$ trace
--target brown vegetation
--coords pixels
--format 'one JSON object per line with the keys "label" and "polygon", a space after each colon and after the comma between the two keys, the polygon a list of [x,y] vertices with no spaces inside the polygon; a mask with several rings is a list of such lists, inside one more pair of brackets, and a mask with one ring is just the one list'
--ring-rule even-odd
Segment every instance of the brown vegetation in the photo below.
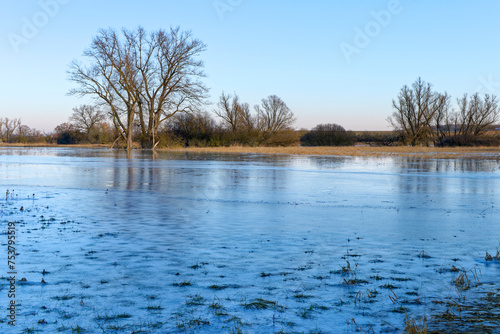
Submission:
{"label": "brown vegetation", "polygon": [[263,154],[284,154],[307,155],[355,156],[366,157],[372,156],[377,157],[405,156],[410,157],[447,159],[464,158],[500,159],[500,147],[466,147],[443,148],[431,147],[415,147],[403,146],[381,147],[360,146],[348,147],[303,147],[299,146],[287,147],[252,147],[232,146],[230,147],[197,147],[170,149],[170,151],[180,151],[202,153],[237,153],[244,154],[248,153]]}
{"label": "brown vegetation", "polygon": [[[277,154],[300,155],[350,156],[361,157],[394,157],[398,156],[437,159],[475,158],[500,160],[500,147],[449,147],[445,148],[439,147],[383,146],[385,147],[361,146],[339,147],[313,147],[293,146],[283,147],[261,146],[254,147],[244,146],[214,147],[179,147],[158,149],[161,151],[204,153],[239,154]],[[20,143],[10,144],[2,143],[0,147],[85,147],[110,148],[112,144],[97,144],[61,145],[46,143],[32,143],[26,144]],[[139,144],[135,147],[139,148]]]}
{"label": "brown vegetation", "polygon": [[496,128],[495,123],[500,119],[500,111],[497,96],[486,94],[482,98],[477,92],[469,97],[465,93],[462,98],[457,100],[458,112],[450,107],[450,96],[446,93],[439,93],[432,90],[430,84],[419,78],[410,87],[404,86],[401,90],[397,100],[393,100],[394,113],[388,120],[395,130],[401,134],[401,142],[413,146],[427,146],[432,143],[436,146],[500,146],[500,138],[492,138],[484,135],[488,129]]}

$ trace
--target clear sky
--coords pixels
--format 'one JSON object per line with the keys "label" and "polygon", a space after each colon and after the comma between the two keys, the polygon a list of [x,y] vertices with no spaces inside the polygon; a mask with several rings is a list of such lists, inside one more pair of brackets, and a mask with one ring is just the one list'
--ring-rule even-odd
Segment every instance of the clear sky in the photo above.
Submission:
{"label": "clear sky", "polygon": [[385,130],[389,128],[386,118],[392,113],[391,103],[403,85],[412,83],[420,76],[438,91],[447,91],[454,99],[465,93],[479,92],[500,95],[500,2],[493,0],[476,1],[396,0],[372,1],[336,0],[301,1],[287,0],[119,0],[32,0],[14,1],[0,0],[0,117],[21,117],[25,125],[48,131],[68,119],[73,107],[90,102],[67,94],[73,83],[67,80],[68,64],[75,59],[79,59],[100,28],[135,28],[140,25],[149,31],[172,26],[179,26],[207,44],[207,51],[202,54],[207,75],[205,82],[210,89],[211,101],[215,102],[222,91],[238,94],[242,101],[255,105],[264,97],[275,94],[284,100],[297,117],[296,128],[311,128],[320,123],[337,123],[351,130]]}

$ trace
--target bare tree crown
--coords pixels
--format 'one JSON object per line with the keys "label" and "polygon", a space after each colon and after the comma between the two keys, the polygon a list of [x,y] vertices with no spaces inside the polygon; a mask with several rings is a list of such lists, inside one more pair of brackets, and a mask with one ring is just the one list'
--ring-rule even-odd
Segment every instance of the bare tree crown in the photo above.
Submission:
{"label": "bare tree crown", "polygon": [[392,116],[387,119],[396,130],[401,132],[405,143],[413,146],[418,145],[428,145],[432,137],[432,122],[436,114],[448,105],[449,96],[445,93],[441,94],[433,91],[430,84],[419,78],[413,83],[412,87],[404,86],[401,90],[398,97],[392,104],[395,111]]}
{"label": "bare tree crown", "polygon": [[473,137],[477,136],[498,121],[500,115],[497,96],[486,94],[482,98],[477,92],[469,97],[465,94],[461,99],[457,99],[458,111],[450,110],[450,98],[448,94],[437,93],[432,90],[430,85],[419,78],[413,83],[412,88],[404,86],[401,90],[397,100],[393,100],[394,113],[388,120],[396,130],[400,131],[405,143],[411,145],[428,145],[433,139],[436,145],[441,145],[445,142],[452,140],[459,144],[465,144],[470,143]]}
{"label": "bare tree crown", "polygon": [[282,99],[275,95],[268,96],[270,97],[262,99],[261,106],[255,106],[261,128],[266,132],[273,133],[287,129],[292,126],[296,119],[291,111]]}
{"label": "bare tree crown", "polygon": [[181,31],[180,28],[172,28],[168,31],[160,30],[147,34],[142,27],[132,31],[123,29],[120,34],[113,29],[100,30],[90,46],[83,54],[90,64],[85,66],[75,61],[71,64],[69,71],[70,79],[78,85],[69,92],[79,96],[93,96],[99,104],[107,108],[115,126],[127,142],[129,148],[132,143],[132,135],[135,123],[139,126],[142,136],[151,148],[157,144],[154,139],[162,122],[177,113],[194,111],[205,101],[207,89],[200,80],[205,76],[203,69],[204,63],[196,57],[206,49],[205,43],[192,37],[190,32]]}
{"label": "bare tree crown", "polygon": [[239,98],[235,93],[234,97],[230,95],[227,95],[223,92],[220,97],[217,105],[218,109],[214,110],[214,113],[223,120],[224,124],[233,132],[242,131],[251,131],[254,127],[254,121],[250,111],[250,107],[248,103],[240,103]]}

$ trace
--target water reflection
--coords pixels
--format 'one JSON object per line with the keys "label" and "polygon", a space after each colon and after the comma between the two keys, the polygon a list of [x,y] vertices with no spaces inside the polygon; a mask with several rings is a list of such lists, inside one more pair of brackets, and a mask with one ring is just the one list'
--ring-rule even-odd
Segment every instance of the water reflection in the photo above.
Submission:
{"label": "water reflection", "polygon": [[416,158],[403,158],[399,158],[398,167],[400,171],[399,182],[399,187],[402,193],[445,193],[450,194],[465,193],[482,194],[491,192],[495,184],[494,179],[498,180],[498,172],[500,168],[500,162],[492,160],[472,160],[468,159],[446,160],[424,160]]}
{"label": "water reflection", "polygon": [[283,203],[294,202],[309,203],[326,202],[333,203],[354,198],[370,202],[370,197],[387,202],[396,200],[403,206],[414,205],[410,194],[424,194],[434,201],[457,203],[457,194],[491,195],[498,192],[500,161],[463,159],[449,160],[432,160],[413,157],[389,158],[366,158],[241,154],[196,154],[184,152],[155,152],[146,150],[129,152],[122,150],[67,148],[35,148],[31,149],[1,148],[0,153],[0,171],[4,184],[76,189],[103,190],[155,194],[172,198],[187,198],[194,200],[237,202],[256,202]]}
{"label": "water reflection", "polygon": [[193,226],[224,229],[228,223],[234,228],[274,229],[284,231],[317,228],[324,232],[353,231],[381,235],[381,240],[391,233],[406,237],[431,235],[447,237],[456,233],[457,226],[474,226],[469,222],[479,217],[483,225],[493,228],[500,208],[500,162],[490,160],[427,160],[416,158],[365,158],[237,154],[197,154],[182,152],[169,152],[133,151],[129,157],[126,151],[115,150],[59,149],[7,150],[0,150],[0,187],[24,191],[29,194],[35,192],[58,199],[56,204],[80,217],[83,212],[96,221],[103,221],[137,233],[159,238],[175,229],[186,229]]}

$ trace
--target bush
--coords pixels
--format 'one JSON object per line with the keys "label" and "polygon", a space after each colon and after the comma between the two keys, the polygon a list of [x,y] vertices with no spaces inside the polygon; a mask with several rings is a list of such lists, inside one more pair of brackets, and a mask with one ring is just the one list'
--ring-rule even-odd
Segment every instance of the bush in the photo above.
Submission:
{"label": "bush", "polygon": [[160,132],[158,135],[158,139],[157,139],[159,142],[158,147],[167,148],[177,148],[185,146],[185,142],[182,138],[178,137],[173,134],[169,132]]}
{"label": "bush", "polygon": [[85,142],[86,138],[85,134],[84,134],[73,126],[72,124],[68,123],[62,123],[55,128],[53,138],[56,140],[57,144],[64,145],[79,144]]}
{"label": "bush", "polygon": [[397,132],[371,132],[365,131],[356,133],[356,137],[357,141],[371,146],[390,146],[397,145],[401,144],[402,138],[401,133]]}
{"label": "bush", "polygon": [[79,144],[85,142],[86,138],[84,134],[78,131],[66,131],[59,134],[57,134],[56,140],[58,145],[66,145]]}
{"label": "bush", "polygon": [[300,133],[292,130],[286,130],[282,131],[269,135],[264,141],[263,139],[262,145],[267,146],[279,146],[283,147],[290,146],[298,146],[300,142]]}
{"label": "bush", "polygon": [[436,141],[435,146],[442,147],[470,146],[500,146],[500,140],[499,136],[473,136],[455,135],[450,136],[445,136],[440,138]]}
{"label": "bush", "polygon": [[342,126],[335,124],[320,124],[304,135],[300,139],[301,144],[304,146],[353,146],[356,142],[356,138],[354,134],[350,131],[346,131]]}

